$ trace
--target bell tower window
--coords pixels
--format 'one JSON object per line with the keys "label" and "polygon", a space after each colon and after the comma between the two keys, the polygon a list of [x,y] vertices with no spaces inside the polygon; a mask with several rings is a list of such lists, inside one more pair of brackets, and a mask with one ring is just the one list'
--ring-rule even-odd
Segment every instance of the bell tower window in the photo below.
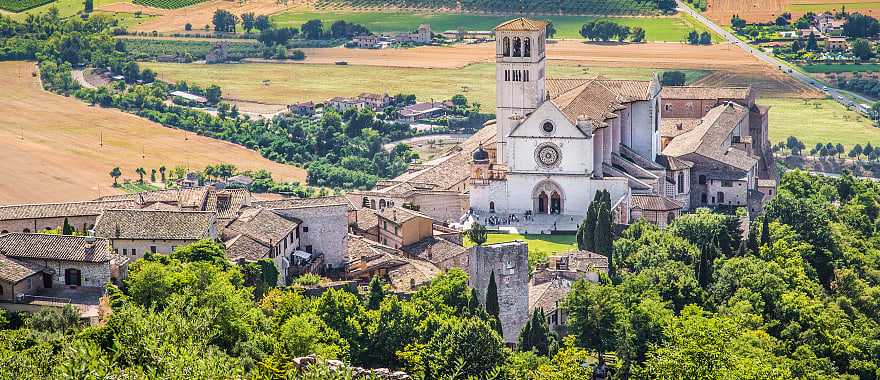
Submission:
{"label": "bell tower window", "polygon": [[520,57],[521,55],[521,39],[518,37],[514,37],[513,40],[513,56],[516,57]]}
{"label": "bell tower window", "polygon": [[531,47],[530,38],[526,37],[523,41],[523,56],[526,57],[530,57],[531,55]]}
{"label": "bell tower window", "polygon": [[508,37],[504,37],[503,40],[502,44],[503,56],[508,57],[510,56],[510,40]]}

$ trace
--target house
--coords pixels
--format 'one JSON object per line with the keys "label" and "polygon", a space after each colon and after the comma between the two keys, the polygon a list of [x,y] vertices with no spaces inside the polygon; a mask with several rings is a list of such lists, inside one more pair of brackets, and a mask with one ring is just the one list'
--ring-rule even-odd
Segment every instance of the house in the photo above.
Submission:
{"label": "house", "polygon": [[847,41],[846,37],[832,37],[830,36],[825,39],[826,45],[826,50],[831,51],[835,51],[844,52],[849,49],[849,45]]}
{"label": "house", "polygon": [[306,102],[302,102],[288,105],[288,111],[294,114],[304,116],[313,116],[315,113],[315,103],[311,101]]}
{"label": "house", "polygon": [[424,44],[428,44],[432,42],[432,35],[431,28],[430,24],[421,24],[415,33],[401,33],[397,34],[394,38],[397,42],[408,43]]}
{"label": "house", "polygon": [[141,207],[135,199],[104,199],[95,201],[14,205],[0,206],[0,234],[15,232],[29,233],[57,229],[63,226],[65,220],[75,229],[81,233],[92,229],[99,215],[108,209],[137,208]]}
{"label": "house", "polygon": [[226,43],[221,42],[215,44],[206,56],[205,60],[206,64],[210,64],[223,63],[227,61],[228,57],[228,53],[226,47]]}
{"label": "house", "polygon": [[349,223],[355,220],[356,208],[343,196],[328,196],[316,198],[289,198],[274,200],[257,201],[253,202],[252,206],[266,208],[289,220],[299,221],[298,229],[299,243],[297,250],[322,257],[328,270],[341,270],[345,265]]}
{"label": "house", "polygon": [[630,220],[644,219],[663,228],[669,225],[680,216],[683,208],[683,204],[673,199],[656,195],[642,194],[634,194],[631,198]]}
{"label": "house", "polygon": [[237,175],[230,177],[225,181],[227,186],[232,186],[235,188],[243,188],[245,189],[250,188],[254,181],[252,177],[245,175]]}
{"label": "house", "polygon": [[357,96],[357,100],[365,103],[372,109],[375,111],[378,111],[383,109],[394,101],[394,98],[390,96],[386,93],[384,94],[366,93],[362,93]]}
{"label": "house", "polygon": [[542,309],[551,329],[561,335],[567,334],[566,324],[568,315],[567,311],[561,306],[571,287],[572,283],[578,280],[585,280],[598,283],[602,274],[608,274],[608,258],[597,253],[586,251],[576,251],[548,257],[547,262],[540,265],[536,268],[529,285],[528,294],[530,315],[537,309]]}
{"label": "house", "polygon": [[360,110],[369,106],[367,102],[354,98],[339,97],[335,97],[330,99],[325,102],[325,106],[326,106],[338,112],[339,113],[343,113],[349,109],[353,109]]}
{"label": "house", "polygon": [[836,19],[835,16],[829,13],[824,13],[814,17],[813,23],[813,27],[823,35],[829,36],[834,35],[840,35],[843,29],[846,19]]}
{"label": "house", "polygon": [[453,40],[491,40],[496,36],[494,31],[466,30],[446,30],[440,34],[446,39]]}
{"label": "house", "polygon": [[346,265],[347,271],[346,276],[350,279],[366,284],[375,276],[386,279],[395,293],[409,294],[415,291],[420,287],[427,284],[442,272],[438,267],[431,263],[417,258],[408,257],[402,251],[356,235],[349,235],[346,255],[347,259]]}
{"label": "house", "polygon": [[377,48],[378,44],[380,40],[378,36],[374,35],[360,35],[354,37],[352,41],[356,47],[361,48]]}
{"label": "house", "polygon": [[447,106],[444,102],[427,102],[425,103],[419,103],[407,106],[398,111],[399,121],[414,122],[418,120],[438,117],[446,114]]}
{"label": "house", "polygon": [[171,92],[170,95],[175,98],[190,102],[202,104],[207,104],[208,102],[207,98],[187,92],[177,90]]}
{"label": "house", "polygon": [[168,254],[174,251],[177,247],[191,244],[203,239],[218,239],[217,213],[212,211],[176,211],[154,210],[127,210],[116,209],[105,211],[98,219],[95,225],[94,235],[109,240],[114,252],[133,260],[143,257],[146,252]]}
{"label": "house", "polygon": [[227,256],[233,262],[255,262],[261,259],[271,259],[279,272],[278,285],[287,285],[288,271],[294,253],[300,245],[299,238],[299,225],[297,221],[284,218],[272,211],[261,207],[251,207],[242,209],[239,216],[221,228],[220,236],[226,246]]}
{"label": "house", "polygon": [[379,241],[384,245],[390,246],[394,248],[399,248],[416,242],[427,236],[431,236],[433,229],[433,220],[429,217],[416,211],[397,206],[393,206],[375,211],[378,218],[379,230]]}

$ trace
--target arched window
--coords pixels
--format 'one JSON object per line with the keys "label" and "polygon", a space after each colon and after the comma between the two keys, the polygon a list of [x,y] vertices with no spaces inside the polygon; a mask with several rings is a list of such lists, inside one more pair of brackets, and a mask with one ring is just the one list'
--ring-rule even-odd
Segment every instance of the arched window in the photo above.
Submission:
{"label": "arched window", "polygon": [[513,42],[513,56],[516,57],[520,57],[521,55],[521,39],[518,37],[514,37]]}
{"label": "arched window", "polygon": [[372,209],[376,209],[376,202],[375,200],[371,200],[370,203],[370,208]]}
{"label": "arched window", "polygon": [[370,204],[369,201],[368,197],[363,197],[362,203],[362,207],[369,207]]}
{"label": "arched window", "polygon": [[503,40],[502,46],[503,52],[503,56],[508,57],[510,56],[510,40],[508,37],[504,37]]}
{"label": "arched window", "polygon": [[379,202],[379,208],[382,209],[386,207],[386,201],[383,199],[382,198]]}
{"label": "arched window", "polygon": [[526,57],[530,57],[531,55],[531,47],[530,38],[526,37],[523,42],[523,56]]}
{"label": "arched window", "polygon": [[698,183],[701,185],[705,185],[706,183],[706,176],[704,175],[700,175],[698,178]]}
{"label": "arched window", "polygon": [[677,184],[678,186],[678,193],[683,193],[685,192],[684,187],[684,180],[685,182],[684,173],[679,171],[678,176]]}
{"label": "arched window", "polygon": [[495,212],[495,205],[494,201],[490,201],[489,205],[490,211],[490,212]]}
{"label": "arched window", "polygon": [[527,82],[529,81],[529,72],[528,70],[524,70],[523,73],[524,77],[524,81]]}

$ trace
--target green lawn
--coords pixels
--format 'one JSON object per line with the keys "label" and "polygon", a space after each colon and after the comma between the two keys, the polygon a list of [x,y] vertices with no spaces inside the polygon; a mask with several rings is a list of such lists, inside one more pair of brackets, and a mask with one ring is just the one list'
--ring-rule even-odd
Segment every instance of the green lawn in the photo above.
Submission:
{"label": "green lawn", "polygon": [[120,188],[127,193],[137,193],[149,191],[154,191],[162,189],[155,185],[146,182],[142,184],[136,181],[131,181],[121,185]]}
{"label": "green lawn", "polygon": [[848,148],[857,143],[864,145],[869,141],[874,145],[880,143],[880,128],[875,128],[867,118],[860,116],[857,112],[848,110],[838,103],[830,99],[810,100],[787,98],[767,98],[758,100],[759,104],[770,106],[769,135],[771,143],[783,141],[789,136],[795,136],[806,144],[808,149],[818,143],[841,143]]}
{"label": "green lawn", "polygon": [[854,12],[860,10],[872,9],[875,10],[880,9],[880,1],[874,1],[870,2],[861,2],[839,3],[834,2],[824,3],[813,3],[799,4],[795,3],[791,4],[786,8],[788,11],[805,12],[813,12],[818,14],[827,11],[838,10],[845,9],[850,12]]}
{"label": "green lawn", "polygon": [[[546,262],[547,257],[554,254],[558,254],[570,252],[577,250],[576,236],[574,234],[556,235],[540,235],[530,234],[526,235],[520,234],[489,233],[487,236],[486,244],[502,243],[517,240],[528,242],[529,252],[529,264],[532,269],[539,263]],[[465,246],[469,247],[474,245],[465,235]]]}
{"label": "green lawn", "polygon": [[[515,16],[494,16],[463,14],[434,13],[384,12],[321,12],[297,10],[281,13],[271,17],[274,24],[282,26],[298,26],[312,19],[321,19],[326,27],[334,21],[343,20],[363,25],[373,32],[381,33],[388,32],[401,32],[415,30],[421,23],[429,23],[435,33],[462,28],[469,30],[488,30]],[[669,17],[606,17],[608,19],[630,27],[641,26],[646,30],[647,41],[684,41],[688,32],[694,29],[701,31],[705,30],[702,25],[688,16],[678,15]],[[556,38],[580,38],[579,31],[583,24],[599,17],[577,16],[548,16],[557,29]]]}
{"label": "green lawn", "polygon": [[805,71],[809,73],[831,73],[854,72],[876,72],[880,71],[880,64],[815,64],[811,65],[801,65],[800,67]]}
{"label": "green lawn", "polygon": [[[202,85],[218,84],[223,90],[224,96],[278,104],[287,104],[297,101],[322,101],[333,96],[353,96],[363,92],[414,93],[420,100],[435,99],[447,99],[456,94],[462,93],[473,102],[480,103],[484,112],[492,112],[495,106],[495,63],[479,63],[460,68],[441,69],[385,67],[350,65],[298,64],[240,64],[212,65],[208,71],[203,65],[144,62],[143,67],[155,70],[161,79],[172,82],[183,80]],[[587,67],[569,63],[555,62],[548,66],[548,77],[587,77],[602,75],[612,78],[631,79],[649,79],[654,72],[660,72],[664,69],[597,67]],[[692,70],[687,72],[688,79],[692,81],[707,75],[708,71]]]}
{"label": "green lawn", "polygon": [[[15,13],[8,13],[12,18],[20,21],[25,19],[30,14],[42,14],[48,12],[52,7],[57,8],[61,17],[67,17],[75,15],[84,9],[84,0],[57,0],[55,1],[23,12]],[[94,0],[94,8],[113,3],[126,2],[131,2],[131,0]]]}

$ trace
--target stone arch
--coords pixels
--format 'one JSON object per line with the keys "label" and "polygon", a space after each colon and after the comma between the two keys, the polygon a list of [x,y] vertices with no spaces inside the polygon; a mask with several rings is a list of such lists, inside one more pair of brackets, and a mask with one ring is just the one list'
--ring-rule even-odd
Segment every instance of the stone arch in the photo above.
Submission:
{"label": "stone arch", "polygon": [[717,198],[718,204],[724,204],[725,201],[724,196],[724,192],[719,191],[718,193],[717,191]]}
{"label": "stone arch", "polygon": [[522,53],[522,43],[520,38],[518,37],[514,37],[513,40],[513,49],[512,56],[515,57],[521,57]]}
{"label": "stone arch", "polygon": [[502,44],[503,56],[508,57],[510,56],[510,41],[509,37],[504,37],[502,41],[503,41]]}
{"label": "stone arch", "polygon": [[523,41],[523,57],[531,57],[531,41],[529,37],[525,37]]}
{"label": "stone arch", "polygon": [[490,201],[489,204],[489,211],[493,213],[495,212],[495,203],[494,201]]}
{"label": "stone arch", "polygon": [[560,185],[554,181],[548,179],[542,181],[535,185],[532,192],[533,206],[533,212],[547,214],[553,212],[561,214],[565,211],[565,194]]}
{"label": "stone arch", "polygon": [[379,207],[380,209],[384,209],[386,206],[386,201],[384,199],[380,199],[379,202]]}

